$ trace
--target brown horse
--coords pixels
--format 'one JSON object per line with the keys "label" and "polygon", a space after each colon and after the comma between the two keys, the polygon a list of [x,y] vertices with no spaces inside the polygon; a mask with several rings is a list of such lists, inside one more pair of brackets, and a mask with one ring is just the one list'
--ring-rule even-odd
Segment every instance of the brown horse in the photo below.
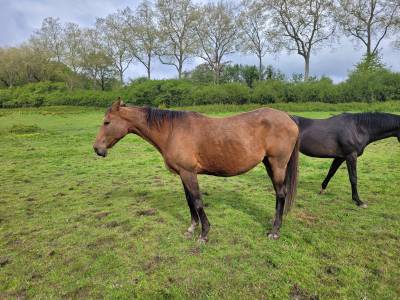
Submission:
{"label": "brown horse", "polygon": [[296,124],[288,114],[274,109],[264,108],[230,117],[220,118],[212,118],[193,112],[163,110],[147,107],[126,106],[118,99],[107,111],[93,147],[98,155],[105,157],[108,149],[112,147],[121,139],[129,133],[137,134],[150,143],[161,153],[168,169],[172,172],[180,176],[184,189],[191,216],[191,225],[188,229],[186,234],[192,235],[200,219],[201,227],[200,242],[206,242],[210,224],[205,213],[202,202],[197,178],[197,174],[205,174],[217,176],[235,176],[246,172],[263,162],[272,181],[276,194],[276,214],[273,227],[268,236],[273,239],[279,238],[279,231],[282,221],[283,211],[288,211],[294,200],[297,183],[298,155],[299,151],[299,130]]}

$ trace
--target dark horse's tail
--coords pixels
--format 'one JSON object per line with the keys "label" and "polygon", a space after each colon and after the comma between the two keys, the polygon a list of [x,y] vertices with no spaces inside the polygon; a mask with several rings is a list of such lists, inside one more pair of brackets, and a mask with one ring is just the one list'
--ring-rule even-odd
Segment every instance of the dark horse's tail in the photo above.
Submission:
{"label": "dark horse's tail", "polygon": [[298,172],[299,151],[300,145],[300,135],[299,135],[289,161],[287,165],[285,180],[286,196],[285,204],[284,208],[286,214],[289,212],[295,200],[297,188]]}

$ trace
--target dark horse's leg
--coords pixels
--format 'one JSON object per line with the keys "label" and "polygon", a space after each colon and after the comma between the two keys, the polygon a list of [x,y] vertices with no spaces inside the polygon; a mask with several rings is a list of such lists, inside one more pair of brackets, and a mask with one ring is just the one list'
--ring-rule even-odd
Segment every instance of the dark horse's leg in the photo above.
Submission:
{"label": "dark horse's leg", "polygon": [[268,160],[268,158],[264,158],[263,162],[266,168],[268,174],[272,181],[275,190],[276,196],[276,209],[275,218],[272,230],[268,233],[268,237],[272,239],[279,239],[279,232],[282,222],[283,215],[286,195],[286,192],[284,184],[285,173],[285,169],[279,169],[272,165]]}
{"label": "dark horse's leg", "polygon": [[186,199],[190,210],[191,216],[191,224],[186,233],[184,234],[188,237],[191,237],[193,234],[199,222],[199,217],[197,212],[195,208],[189,192],[184,183],[182,181],[185,192]]}
{"label": "dark horse's leg", "polygon": [[367,207],[367,205],[362,202],[359,197],[357,189],[357,155],[358,154],[355,153],[351,154],[346,157],[346,161],[349,175],[349,179],[351,184],[352,192],[352,198],[356,205],[362,207]]}
{"label": "dark horse's leg", "polygon": [[323,194],[329,182],[345,159],[341,158],[335,158],[333,161],[326,177],[322,183],[321,187],[320,194]]}
{"label": "dark horse's leg", "polygon": [[[202,230],[199,238],[199,242],[207,242],[207,235],[210,229],[210,225],[207,217],[204,210],[196,174],[189,172],[185,171],[181,171],[180,174],[181,179],[185,188],[185,193],[187,190],[188,198],[189,208],[192,209],[191,206],[195,209],[199,218],[200,218]],[[193,213],[192,216],[193,219]]]}

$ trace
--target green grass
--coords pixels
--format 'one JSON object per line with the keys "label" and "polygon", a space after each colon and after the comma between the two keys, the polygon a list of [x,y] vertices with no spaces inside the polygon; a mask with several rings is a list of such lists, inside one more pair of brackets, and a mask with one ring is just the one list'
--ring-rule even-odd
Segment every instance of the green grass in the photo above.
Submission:
{"label": "green grass", "polygon": [[[280,241],[271,241],[265,237],[270,228],[275,206],[273,189],[262,165],[244,175],[228,178],[201,176],[200,183],[208,216],[212,225],[208,244],[200,245],[182,236],[190,221],[189,213],[180,180],[165,169],[162,159],[154,148],[136,136],[129,136],[117,144],[105,160],[94,155],[92,145],[104,113],[103,109],[70,107],[45,107],[37,109],[0,110],[1,165],[0,228],[0,299],[28,298],[45,299],[55,298],[82,299],[98,298],[119,299],[143,298],[148,299],[172,298],[283,299],[392,299],[400,298],[400,187],[400,145],[396,139],[388,139],[370,145],[359,161],[359,186],[361,198],[369,204],[368,209],[359,209],[352,202],[346,170],[342,167],[332,180],[326,194],[321,196],[317,194],[331,160],[301,157],[297,204],[284,221]],[[325,118],[333,113],[326,111],[297,114]],[[36,130],[12,130],[28,128]]]}

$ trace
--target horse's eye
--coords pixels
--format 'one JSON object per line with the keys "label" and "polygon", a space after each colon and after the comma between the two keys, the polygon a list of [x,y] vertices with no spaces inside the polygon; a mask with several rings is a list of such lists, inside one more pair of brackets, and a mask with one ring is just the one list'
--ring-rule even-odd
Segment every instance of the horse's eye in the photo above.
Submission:
{"label": "horse's eye", "polygon": [[107,125],[111,123],[109,121],[106,121],[105,120],[104,125]]}

